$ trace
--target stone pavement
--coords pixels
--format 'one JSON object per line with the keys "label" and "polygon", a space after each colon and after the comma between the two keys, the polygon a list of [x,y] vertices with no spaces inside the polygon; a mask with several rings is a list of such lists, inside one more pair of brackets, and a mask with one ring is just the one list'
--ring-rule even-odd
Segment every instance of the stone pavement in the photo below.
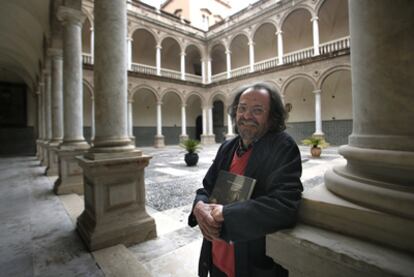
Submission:
{"label": "stone pavement", "polygon": [[[121,247],[88,253],[75,231],[75,219],[83,211],[83,197],[75,194],[56,197],[52,192],[54,179],[43,175],[44,169],[34,157],[0,158],[0,218],[2,223],[0,227],[0,276],[146,276],[139,270],[144,270],[157,277],[170,276],[196,276],[198,257],[201,244],[201,235],[198,229],[187,227],[187,218],[195,192],[201,185],[202,179],[215,156],[218,145],[204,146],[200,153],[200,159],[197,167],[187,167],[183,159],[184,150],[177,146],[171,146],[161,149],[149,147],[140,148],[144,153],[154,156],[145,172],[146,188],[147,210],[156,220],[158,238],[127,248]],[[303,170],[302,181],[306,190],[323,183],[323,175],[327,168],[345,161],[337,153],[337,148],[333,147],[323,150],[322,158],[316,159],[309,158],[309,147],[300,147],[303,160]]]}

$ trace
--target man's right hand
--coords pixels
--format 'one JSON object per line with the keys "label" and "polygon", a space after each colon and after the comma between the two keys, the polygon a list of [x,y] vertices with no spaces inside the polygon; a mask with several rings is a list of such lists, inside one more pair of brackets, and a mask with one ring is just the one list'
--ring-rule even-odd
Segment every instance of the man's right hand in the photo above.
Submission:
{"label": "man's right hand", "polygon": [[212,216],[211,213],[215,205],[206,204],[201,201],[199,201],[194,207],[193,212],[199,225],[201,231],[203,235],[207,240],[211,241],[215,239],[219,239],[220,231],[221,227],[221,223],[216,222]]}

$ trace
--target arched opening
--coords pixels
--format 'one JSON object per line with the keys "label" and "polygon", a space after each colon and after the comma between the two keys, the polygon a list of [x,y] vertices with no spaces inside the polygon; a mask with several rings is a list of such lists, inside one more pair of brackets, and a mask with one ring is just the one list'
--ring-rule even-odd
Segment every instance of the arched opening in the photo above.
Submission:
{"label": "arched opening", "polygon": [[302,9],[298,9],[289,14],[285,20],[282,27],[283,33],[283,49],[285,54],[286,54],[310,47],[312,47],[313,43],[312,30],[311,15],[308,10]]}
{"label": "arched opening", "polygon": [[200,76],[202,75],[201,64],[201,57],[199,49],[195,46],[191,45],[187,47],[186,52],[186,62],[185,69],[186,73],[192,74],[195,75]]}
{"label": "arched opening", "polygon": [[161,67],[167,69],[178,71],[180,71],[180,47],[178,43],[175,39],[168,37],[162,41],[161,60]]}
{"label": "arched opening", "polygon": [[132,110],[132,116],[133,134],[135,137],[135,142],[137,146],[152,146],[154,143],[154,137],[156,134],[156,98],[153,92],[146,88],[142,88],[135,92],[133,97]]}
{"label": "arched opening", "polygon": [[225,135],[226,129],[224,125],[225,115],[225,110],[223,101],[219,99],[213,101],[213,133],[215,136],[215,141],[219,143],[225,140]]}
{"label": "arched opening", "polygon": [[324,79],[321,88],[321,100],[323,127],[323,131],[327,140],[334,145],[348,144],[348,137],[352,132],[352,93],[351,74],[349,70],[339,70],[333,72]]}
{"label": "arched opening", "polygon": [[294,139],[298,142],[307,137],[312,135],[315,131],[315,98],[313,93],[314,87],[310,81],[303,77],[298,77],[290,82],[285,89],[284,94],[284,99],[285,105],[291,106],[291,111],[289,112],[289,116],[287,124],[287,132],[292,135]]}
{"label": "arched opening", "polygon": [[231,56],[231,69],[235,69],[249,64],[249,52],[248,39],[245,35],[241,34],[235,37],[232,41],[230,46]]}
{"label": "arched opening", "polygon": [[92,53],[91,36],[92,32],[91,24],[89,20],[90,19],[86,19],[83,24],[82,29],[82,53],[91,55],[90,54]]}
{"label": "arched opening", "polygon": [[221,44],[216,44],[211,50],[211,59],[212,75],[216,75],[220,73],[226,72],[226,62],[225,47]]}
{"label": "arched opening", "polygon": [[188,137],[194,139],[201,140],[202,128],[202,116],[201,99],[198,95],[194,94],[188,98],[188,99],[186,103],[186,110],[187,130]]}
{"label": "arched opening", "polygon": [[133,33],[132,40],[133,38],[132,45],[132,63],[144,64],[145,65],[156,66],[156,42],[154,36],[148,31],[144,29],[138,29]]}
{"label": "arched opening", "polygon": [[319,31],[320,43],[328,42],[344,37],[349,36],[349,30],[348,1],[338,0],[325,0],[321,7],[319,11]]}
{"label": "arched opening", "polygon": [[164,136],[164,140],[166,145],[179,144],[179,138],[181,131],[181,107],[182,105],[180,97],[174,92],[167,92],[164,96],[162,100],[162,133]]}
{"label": "arched opening", "polygon": [[257,62],[277,57],[277,42],[276,29],[274,25],[269,23],[265,23],[258,28],[255,33],[254,37],[254,41],[255,45],[254,44],[255,62]]}

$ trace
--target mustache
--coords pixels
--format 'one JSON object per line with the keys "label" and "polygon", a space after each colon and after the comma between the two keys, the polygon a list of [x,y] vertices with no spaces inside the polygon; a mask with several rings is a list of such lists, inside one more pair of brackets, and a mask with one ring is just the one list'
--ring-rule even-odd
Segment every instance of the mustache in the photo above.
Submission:
{"label": "mustache", "polygon": [[257,122],[253,120],[251,120],[239,119],[237,122],[238,125],[242,125],[241,124],[248,126],[253,126],[257,127],[259,126],[258,122]]}

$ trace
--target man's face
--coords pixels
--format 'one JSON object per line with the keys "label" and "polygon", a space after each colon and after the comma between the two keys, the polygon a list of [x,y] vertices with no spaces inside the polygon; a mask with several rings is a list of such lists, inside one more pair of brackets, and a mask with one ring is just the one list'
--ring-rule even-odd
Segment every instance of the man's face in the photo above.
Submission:
{"label": "man's face", "polygon": [[269,127],[269,122],[268,122],[270,106],[270,98],[269,94],[265,89],[255,90],[251,88],[243,92],[240,97],[236,112],[236,120],[238,132],[242,139],[244,144],[247,145],[251,143],[262,136],[268,131]]}

